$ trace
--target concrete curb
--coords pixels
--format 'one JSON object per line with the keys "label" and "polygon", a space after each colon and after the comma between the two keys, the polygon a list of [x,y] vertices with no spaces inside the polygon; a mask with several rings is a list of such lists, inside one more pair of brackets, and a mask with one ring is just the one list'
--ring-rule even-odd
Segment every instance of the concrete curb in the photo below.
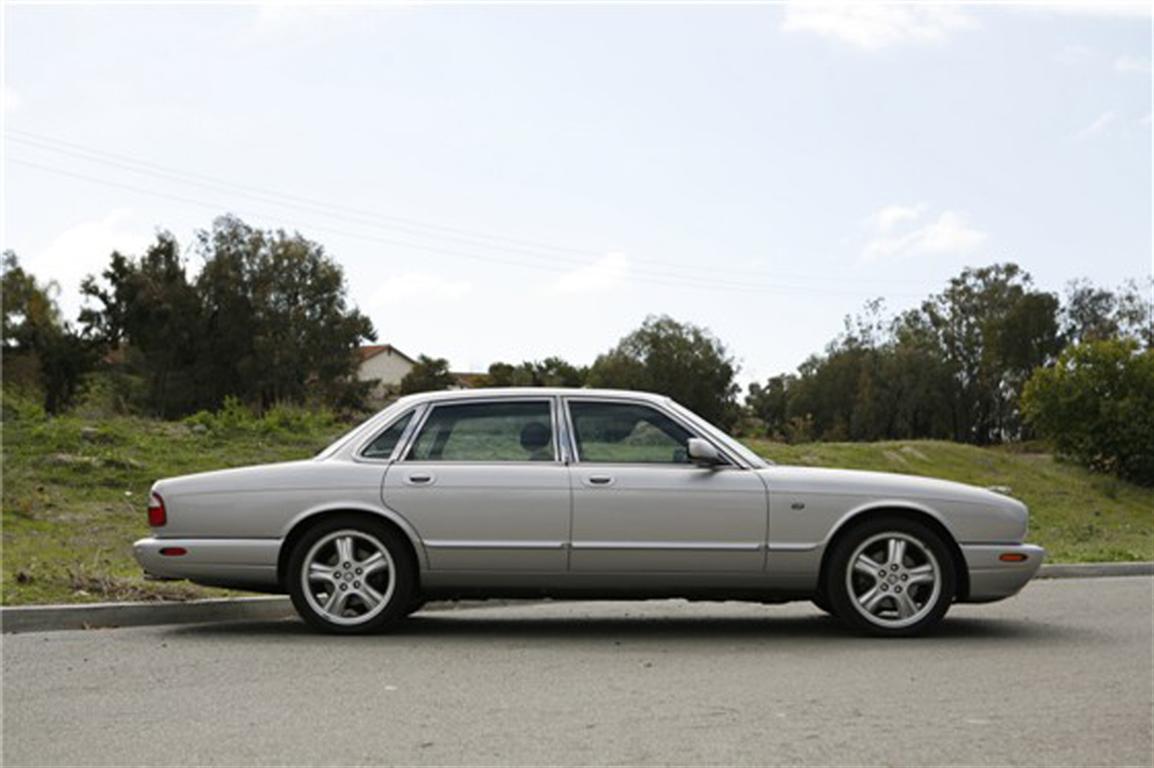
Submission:
{"label": "concrete curb", "polygon": [[[0,627],[3,633],[19,633],[172,624],[185,624],[236,621],[272,621],[295,617],[295,612],[288,597],[271,596],[242,598],[201,600],[178,603],[153,602],[149,603],[103,603],[72,605],[52,605],[0,608]],[[1046,579],[1145,576],[1154,575],[1154,562],[1045,564],[1035,578]],[[450,610],[456,608],[505,605],[537,601],[492,600],[431,603],[424,610]]]}
{"label": "concrete curb", "polygon": [[7,607],[0,609],[0,623],[3,633],[17,633],[168,624],[199,623],[250,620],[263,621],[284,619],[295,614],[291,602],[287,597],[264,597],[208,599],[184,602],[101,603],[72,605],[50,605],[19,607]]}

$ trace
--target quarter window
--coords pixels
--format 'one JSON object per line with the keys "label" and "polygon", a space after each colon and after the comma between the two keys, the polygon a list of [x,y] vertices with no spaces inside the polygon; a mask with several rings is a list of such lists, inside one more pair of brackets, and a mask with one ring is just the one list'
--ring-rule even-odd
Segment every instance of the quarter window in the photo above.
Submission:
{"label": "quarter window", "polygon": [[554,445],[550,404],[546,402],[488,402],[438,406],[433,409],[415,440],[407,458],[411,461],[554,461]]}
{"label": "quarter window", "polygon": [[658,410],[641,404],[604,402],[570,402],[569,406],[579,458],[583,462],[668,464],[689,464],[687,444],[692,434],[678,423]]}
{"label": "quarter window", "polygon": [[392,455],[413,416],[413,411],[410,411],[392,424],[373,441],[362,453],[362,457],[374,459],[389,459]]}

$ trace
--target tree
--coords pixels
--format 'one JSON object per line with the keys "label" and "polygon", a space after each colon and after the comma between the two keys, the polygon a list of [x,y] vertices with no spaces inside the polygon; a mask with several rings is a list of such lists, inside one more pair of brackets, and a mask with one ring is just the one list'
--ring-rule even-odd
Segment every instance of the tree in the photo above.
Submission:
{"label": "tree", "polygon": [[413,367],[402,379],[400,383],[400,393],[404,395],[429,391],[438,391],[448,389],[454,385],[456,381],[450,372],[448,361],[442,358],[433,358],[421,354]]}
{"label": "tree", "polygon": [[667,395],[719,426],[729,428],[740,415],[736,400],[738,387],[734,380],[737,366],[725,347],[709,330],[686,323],[680,323],[667,316],[657,317],[651,316],[636,330],[621,339],[616,347],[597,358],[589,371],[588,381],[591,386],[650,391]]}
{"label": "tree", "polygon": [[79,319],[87,325],[89,332],[120,353],[127,373],[145,382],[145,408],[159,416],[170,417],[191,411],[202,405],[195,373],[202,351],[203,316],[196,289],[188,280],[175,237],[162,231],[155,241],[138,260],[114,252],[100,282],[90,275],[82,284],[82,294],[100,304],[83,309]]}
{"label": "tree", "polygon": [[84,378],[92,369],[98,356],[97,345],[76,332],[70,324],[61,320],[60,313],[52,294],[55,288],[53,283],[41,284],[20,266],[16,253],[7,250],[3,256],[2,295],[3,305],[2,342],[6,369],[18,360],[27,364],[22,367],[31,372],[32,384],[43,391],[45,411],[54,414],[70,405],[79,390]]}
{"label": "tree", "polygon": [[1130,339],[1114,339],[1073,345],[1065,350],[1054,365],[1037,370],[1027,384],[1023,394],[1023,410],[1028,421],[1041,434],[1053,442],[1058,452],[1096,470],[1109,472],[1145,485],[1154,485],[1154,350],[1139,351],[1138,343]]}
{"label": "tree", "polygon": [[769,378],[763,386],[755,382],[751,384],[745,403],[753,415],[762,422],[766,434],[775,437],[784,437],[787,429],[791,391],[798,381],[797,376],[790,374],[783,374]]}
{"label": "tree", "polygon": [[575,366],[559,357],[553,356],[538,362],[527,361],[515,366],[507,363],[499,362],[490,365],[482,385],[486,387],[580,387],[584,385],[587,375],[587,369]]}
{"label": "tree", "polygon": [[319,246],[298,234],[254,229],[233,216],[218,217],[210,230],[198,233],[198,250],[205,262],[198,276],[189,278],[174,237],[164,232],[139,260],[114,253],[101,281],[89,277],[82,290],[99,304],[86,310],[82,318],[92,332],[121,350],[127,370],[146,381],[148,409],[168,418],[204,408],[218,408],[229,395],[261,410],[279,402],[301,402],[311,399],[342,405],[357,399],[365,387],[355,380],[356,350],[361,341],[376,338],[370,320],[348,304],[343,271]]}
{"label": "tree", "polygon": [[1147,347],[1154,345],[1154,304],[1149,297],[1154,288],[1153,278],[1144,293],[1135,280],[1128,281],[1114,291],[1095,286],[1086,280],[1071,281],[1067,286],[1066,300],[1061,312],[1062,340],[1068,344],[1103,340],[1117,337],[1134,339]]}
{"label": "tree", "polygon": [[952,411],[955,441],[986,444],[1016,437],[1021,425],[1017,405],[1022,386],[1034,368],[1053,359],[1061,347],[1057,324],[1058,300],[1054,295],[1033,290],[1031,277],[1014,264],[998,264],[987,267],[966,270],[950,281],[946,290],[923,303],[921,313],[936,336],[938,345],[955,381]]}

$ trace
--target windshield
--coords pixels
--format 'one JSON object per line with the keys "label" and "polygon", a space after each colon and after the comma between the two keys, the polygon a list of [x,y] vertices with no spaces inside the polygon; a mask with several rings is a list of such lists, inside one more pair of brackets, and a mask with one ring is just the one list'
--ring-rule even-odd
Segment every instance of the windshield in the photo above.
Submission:
{"label": "windshield", "polygon": [[761,457],[721,430],[693,412],[671,399],[667,402],[681,416],[691,422],[699,429],[708,435],[733,453],[739,456],[754,468],[765,468],[771,463]]}

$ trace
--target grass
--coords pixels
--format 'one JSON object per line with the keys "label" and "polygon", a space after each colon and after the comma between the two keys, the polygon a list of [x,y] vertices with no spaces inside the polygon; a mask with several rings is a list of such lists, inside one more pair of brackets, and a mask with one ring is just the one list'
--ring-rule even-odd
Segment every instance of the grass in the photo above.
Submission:
{"label": "grass", "polygon": [[[181,423],[126,417],[45,417],[34,408],[12,408],[5,400],[3,430],[3,558],[0,590],[4,605],[119,600],[182,600],[224,593],[180,582],[144,582],[129,550],[132,541],[148,534],[145,512],[148,488],[156,478],[235,466],[303,458],[313,455],[348,427],[327,416],[284,409],[258,421],[235,407],[216,415],[203,414]],[[861,468],[929,475],[981,485],[1006,485],[1032,508],[1031,540],[1046,546],[1055,561],[1154,560],[1154,489],[1145,489],[1059,462],[1047,455],[934,442],[786,445],[751,440],[752,448],[780,463]]]}
{"label": "grass", "polygon": [[131,542],[148,534],[146,514],[148,491],[153,481],[161,477],[230,467],[303,458],[313,455],[348,427],[327,417],[282,410],[271,419],[258,420],[232,414],[202,416],[184,423],[125,417],[90,420],[68,416],[49,419],[35,415],[13,418],[6,408],[3,430],[3,530],[2,601],[4,605],[122,600],[183,600],[227,594],[183,582],[145,582],[131,554]]}

